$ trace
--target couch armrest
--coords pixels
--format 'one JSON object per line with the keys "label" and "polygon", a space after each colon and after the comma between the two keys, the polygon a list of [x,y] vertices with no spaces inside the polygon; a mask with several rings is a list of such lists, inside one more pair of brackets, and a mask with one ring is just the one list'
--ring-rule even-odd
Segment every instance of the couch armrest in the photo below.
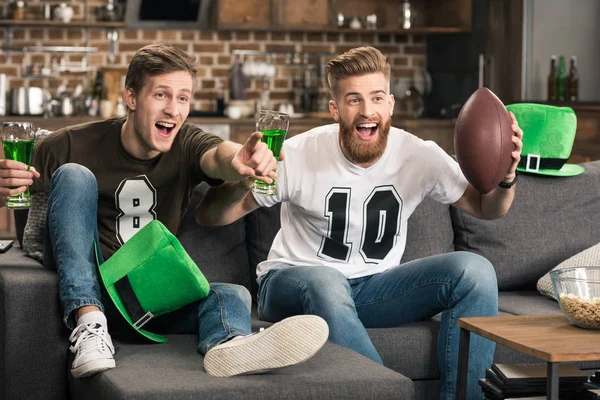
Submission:
{"label": "couch armrest", "polygon": [[67,371],[68,331],[62,321],[56,273],[45,268],[36,261],[27,257],[19,247],[14,247],[0,257],[0,383],[0,400],[22,398],[67,399]]}

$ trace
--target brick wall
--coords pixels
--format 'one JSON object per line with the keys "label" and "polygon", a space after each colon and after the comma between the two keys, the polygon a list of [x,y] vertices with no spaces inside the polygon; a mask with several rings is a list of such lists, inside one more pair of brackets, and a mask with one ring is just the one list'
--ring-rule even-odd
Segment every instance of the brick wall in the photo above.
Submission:
{"label": "brick wall", "polygon": [[[107,29],[95,29],[48,27],[14,27],[13,47],[51,45],[90,46],[99,48],[97,52],[90,54],[68,53],[64,54],[11,52],[10,57],[0,54],[0,72],[9,75],[9,87],[30,86],[46,87],[53,93],[62,84],[71,89],[78,84],[88,85],[93,79],[95,73],[61,73],[53,78],[32,78],[23,76],[22,68],[34,64],[50,66],[58,62],[61,55],[67,62],[77,62],[85,58],[89,66],[116,69],[124,74],[128,62],[137,49],[144,45],[157,41],[169,42],[198,57],[201,65],[193,107],[195,109],[209,111],[214,109],[216,89],[220,79],[227,89],[227,74],[234,59],[233,50],[256,50],[266,52],[338,53],[359,45],[373,45],[390,56],[393,77],[409,80],[415,69],[425,65],[425,41],[423,36],[399,34],[334,33],[225,32],[184,30],[180,31],[164,31],[120,29],[115,62],[109,65]],[[287,64],[285,55],[276,55],[269,60],[276,65],[276,75],[268,83],[274,105],[284,100],[299,105],[299,81],[302,71],[300,66]],[[26,12],[27,18],[41,18],[42,1],[29,0]],[[251,81],[248,85],[248,94],[251,99],[258,99],[264,85],[262,81]],[[73,20],[84,20],[84,0],[70,0],[75,12]],[[320,108],[325,112],[328,96],[322,81],[320,87]],[[93,21],[94,9],[106,1],[100,0],[88,0],[88,15]],[[264,56],[244,56],[243,61],[264,60]],[[6,45],[6,30],[0,30],[0,40]],[[6,1],[1,1],[2,5],[6,8]]]}

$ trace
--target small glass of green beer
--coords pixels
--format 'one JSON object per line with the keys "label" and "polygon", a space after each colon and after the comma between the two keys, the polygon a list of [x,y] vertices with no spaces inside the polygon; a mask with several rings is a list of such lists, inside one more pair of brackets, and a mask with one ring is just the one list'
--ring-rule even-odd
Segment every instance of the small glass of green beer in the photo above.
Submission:
{"label": "small glass of green beer", "polygon": [[[256,115],[256,130],[263,134],[261,141],[267,144],[268,148],[272,151],[274,157],[278,160],[289,126],[289,115],[284,113],[268,110],[259,110]],[[251,189],[255,193],[273,195],[277,195],[277,188],[275,180],[269,184],[257,179]]]}
{"label": "small glass of green beer", "polygon": [[[33,124],[29,122],[3,122],[1,128],[1,136],[5,159],[15,160],[21,162],[30,166],[33,152],[35,135],[35,129]],[[26,191],[18,195],[8,197],[6,201],[7,208],[12,209],[25,209],[31,206],[29,187],[27,187]]]}

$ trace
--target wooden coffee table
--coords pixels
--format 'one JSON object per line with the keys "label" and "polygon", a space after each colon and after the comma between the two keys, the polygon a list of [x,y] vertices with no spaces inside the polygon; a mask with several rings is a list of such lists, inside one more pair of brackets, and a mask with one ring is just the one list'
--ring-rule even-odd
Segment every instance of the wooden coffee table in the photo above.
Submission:
{"label": "wooden coffee table", "polygon": [[562,313],[550,315],[478,317],[468,318],[460,318],[458,324],[461,328],[459,350],[459,359],[457,383],[457,400],[464,400],[466,396],[469,344],[471,332],[525,354],[538,358],[547,362],[547,399],[558,400],[559,372],[559,363],[564,362],[587,361],[600,360],[600,331],[583,329],[571,324]]}

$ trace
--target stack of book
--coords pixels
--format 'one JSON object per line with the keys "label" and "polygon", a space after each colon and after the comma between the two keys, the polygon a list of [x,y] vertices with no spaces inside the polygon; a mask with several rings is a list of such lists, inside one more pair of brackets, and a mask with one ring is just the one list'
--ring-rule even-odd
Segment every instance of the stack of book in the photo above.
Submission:
{"label": "stack of book", "polygon": [[[486,400],[524,399],[545,399],[547,383],[547,363],[537,364],[493,364],[491,369],[486,369],[486,378],[479,380]],[[579,394],[584,390],[584,385],[588,380],[588,376],[572,364],[561,364],[559,368],[559,395],[561,400],[577,399]]]}

